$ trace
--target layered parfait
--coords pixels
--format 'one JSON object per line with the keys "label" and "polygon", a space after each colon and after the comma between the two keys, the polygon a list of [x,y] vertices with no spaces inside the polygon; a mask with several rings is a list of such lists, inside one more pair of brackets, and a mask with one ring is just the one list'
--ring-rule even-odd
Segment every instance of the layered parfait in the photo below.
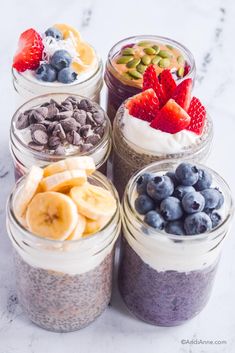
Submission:
{"label": "layered parfait", "polygon": [[13,82],[16,92],[21,98],[21,102],[26,100],[34,96],[49,92],[52,93],[60,92],[76,93],[91,98],[99,103],[99,96],[102,85],[102,64],[97,54],[91,45],[83,40],[80,33],[72,26],[65,24],[56,24],[41,33],[32,28],[25,31],[20,35],[17,52],[15,53],[12,66]]}
{"label": "layered parfait", "polygon": [[184,77],[190,77],[194,80],[195,72],[195,64],[192,54],[181,44],[164,37],[152,36],[138,36],[125,39],[119,42],[110,50],[106,66],[105,81],[108,88],[108,100],[107,109],[110,119],[113,120],[118,109],[124,100],[140,92],[143,85],[143,75],[145,71],[150,65],[154,65],[157,75],[160,75],[164,69],[169,69],[178,82]]}
{"label": "layered parfait", "polygon": [[219,259],[223,242],[228,230],[233,213],[233,208],[230,189],[221,177],[213,171],[201,165],[197,165],[186,162],[179,164],[175,162],[170,163],[164,162],[152,164],[134,176],[128,185],[124,196],[123,207],[124,214],[123,225],[122,257],[119,272],[119,287],[121,295],[129,310],[137,317],[151,324],[162,326],[173,326],[181,324],[198,314],[205,306],[210,296]]}
{"label": "layered parfait", "polygon": [[68,94],[49,94],[32,99],[17,110],[12,120],[10,136],[10,147],[14,162],[16,178],[17,179],[28,171],[32,165],[37,164],[43,166],[70,156],[79,155],[88,155],[93,157],[97,168],[101,168],[102,172],[106,174],[106,162],[110,152],[111,146],[111,129],[109,120],[105,112],[99,105],[92,101],[78,96],[68,96]]}
{"label": "layered parfait", "polygon": [[183,79],[178,85],[170,70],[166,69],[162,71],[159,78],[153,64],[145,70],[143,81],[143,91],[124,102],[119,109],[114,121],[113,128],[114,159],[113,164],[114,182],[121,196],[129,179],[134,172],[152,162],[167,159],[194,159],[199,161],[206,158],[209,152],[212,138],[212,121],[206,112],[205,108],[198,98],[192,96],[192,78]]}
{"label": "layered parfait", "polygon": [[17,293],[19,301],[28,317],[39,326],[52,331],[65,332],[79,329],[87,325],[100,315],[109,303],[111,294],[114,246],[119,233],[120,225],[118,202],[117,194],[111,183],[100,173],[94,173],[95,167],[93,160],[89,157],[74,157],[73,159],[51,164],[43,169],[37,166],[33,166],[28,174],[17,185],[10,197],[8,204],[8,232],[14,248],[15,265],[17,270]]}

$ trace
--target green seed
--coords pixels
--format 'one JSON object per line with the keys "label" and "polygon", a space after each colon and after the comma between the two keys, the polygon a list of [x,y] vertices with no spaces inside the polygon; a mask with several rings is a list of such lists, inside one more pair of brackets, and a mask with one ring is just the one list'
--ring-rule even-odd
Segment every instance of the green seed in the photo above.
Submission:
{"label": "green seed", "polygon": [[152,64],[157,65],[162,58],[160,56],[156,55],[152,60]]}
{"label": "green seed", "polygon": [[128,80],[132,79],[131,78],[131,77],[128,72],[124,72],[122,75],[122,77]]}
{"label": "green seed", "polygon": [[151,62],[151,57],[148,55],[144,55],[141,59],[142,63],[145,65],[149,65]]}
{"label": "green seed", "polygon": [[151,45],[151,42],[146,41],[142,41],[140,42],[136,45],[143,47],[145,47]]}
{"label": "green seed", "polygon": [[122,56],[118,58],[116,62],[118,63],[116,64],[126,64],[133,59],[133,56]]}
{"label": "green seed", "polygon": [[179,77],[183,77],[184,75],[184,67],[180,67],[177,71],[178,78]]}
{"label": "green seed", "polygon": [[160,50],[160,47],[158,45],[154,45],[151,47],[155,50],[156,54],[158,54]]}
{"label": "green seed", "polygon": [[171,55],[168,51],[164,50],[160,50],[158,54],[160,56],[163,58],[170,58],[171,56]]}
{"label": "green seed", "polygon": [[142,78],[142,74],[135,70],[130,71],[128,72],[130,76],[134,78],[135,79],[141,79]]}
{"label": "green seed", "polygon": [[147,68],[147,66],[145,65],[140,64],[136,66],[137,71],[142,74],[144,73]]}
{"label": "green seed", "polygon": [[157,53],[156,52],[155,49],[151,48],[152,47],[148,47],[144,49],[144,52],[149,55],[153,55]]}
{"label": "green seed", "polygon": [[163,58],[159,61],[158,66],[162,68],[166,68],[170,66],[170,60],[167,58]]}
{"label": "green seed", "polygon": [[126,56],[133,55],[134,55],[134,49],[132,48],[126,48],[122,50],[122,55]]}
{"label": "green seed", "polygon": [[175,49],[174,48],[174,47],[168,44],[167,43],[166,47],[171,50]]}
{"label": "green seed", "polygon": [[140,63],[141,59],[139,58],[135,58],[137,59],[134,59],[128,62],[126,66],[129,68],[134,68]]}
{"label": "green seed", "polygon": [[185,61],[183,56],[181,55],[177,57],[177,61],[179,65],[184,65]]}

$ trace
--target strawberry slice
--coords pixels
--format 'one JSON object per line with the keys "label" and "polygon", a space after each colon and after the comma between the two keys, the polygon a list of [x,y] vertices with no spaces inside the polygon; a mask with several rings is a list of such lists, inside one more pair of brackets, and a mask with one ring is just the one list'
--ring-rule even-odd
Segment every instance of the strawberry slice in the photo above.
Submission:
{"label": "strawberry slice", "polygon": [[162,131],[165,132],[173,134],[178,132],[184,129],[189,125],[190,121],[190,117],[185,110],[172,99],[171,99],[167,101],[167,102],[163,107],[158,113],[155,118],[150,125],[151,127]]}
{"label": "strawberry slice", "polygon": [[193,97],[190,104],[188,111],[188,113],[191,118],[191,120],[189,126],[188,125],[187,129],[194,132],[199,135],[201,135],[202,134],[206,119],[206,110],[198,98],[194,97]]}
{"label": "strawberry slice", "polygon": [[42,54],[44,46],[43,45],[41,36],[33,29],[31,28],[22,33],[19,39],[18,48],[13,60],[13,66],[17,71],[22,72],[28,69],[35,70],[37,69],[42,59]]}
{"label": "strawberry slice", "polygon": [[169,69],[164,69],[166,70],[163,70],[160,76],[160,78],[161,84],[165,94],[167,100],[171,98],[172,98],[174,92],[177,86],[174,79],[172,74],[171,73]]}
{"label": "strawberry slice", "polygon": [[132,97],[132,98],[128,100],[126,104],[126,108],[129,110],[129,114],[135,117],[145,121],[151,122],[155,117],[159,109],[159,101],[153,89],[149,89],[145,91]]}
{"label": "strawberry slice", "polygon": [[160,107],[162,107],[165,103],[167,99],[166,98],[163,88],[160,83],[155,69],[153,65],[150,65],[145,71],[143,77],[143,91],[148,90],[146,89],[152,88],[155,92],[159,100]]}
{"label": "strawberry slice", "polygon": [[176,88],[174,93],[172,97],[185,111],[187,111],[189,107],[191,99],[192,81],[193,80],[189,78],[184,80],[176,87]]}

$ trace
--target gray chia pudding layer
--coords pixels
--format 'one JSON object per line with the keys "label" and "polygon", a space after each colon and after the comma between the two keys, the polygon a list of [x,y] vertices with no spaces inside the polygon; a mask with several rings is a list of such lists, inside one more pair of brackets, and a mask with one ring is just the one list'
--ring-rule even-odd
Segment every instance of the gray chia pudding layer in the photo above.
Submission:
{"label": "gray chia pudding layer", "polygon": [[122,239],[122,259],[119,270],[119,289],[123,299],[131,313],[137,317],[151,324],[162,326],[174,326],[179,325],[192,318],[200,312],[206,304],[210,296],[217,267],[218,260],[215,264],[201,270],[195,270],[187,272],[181,272],[170,270],[158,272],[143,261],[137,253],[133,250],[125,239]]}
{"label": "gray chia pudding layer", "polygon": [[110,301],[112,282],[113,260],[114,251],[112,250],[104,259],[100,264],[90,271],[81,274],[73,275],[47,270],[40,268],[34,267],[24,261],[18,253],[14,250],[14,257],[17,270],[17,290],[19,301],[25,312],[31,321],[43,328],[51,331],[60,332],[67,332],[81,329],[96,319],[105,309]]}

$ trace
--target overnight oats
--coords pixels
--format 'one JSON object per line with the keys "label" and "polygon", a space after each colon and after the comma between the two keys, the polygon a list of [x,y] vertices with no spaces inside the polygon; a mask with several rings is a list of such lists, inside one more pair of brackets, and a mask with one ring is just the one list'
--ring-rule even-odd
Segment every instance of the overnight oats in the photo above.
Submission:
{"label": "overnight oats", "polygon": [[106,174],[106,164],[111,148],[111,125],[106,113],[98,104],[88,99],[76,95],[70,96],[67,94],[49,94],[34,98],[23,105],[17,110],[12,119],[10,135],[10,148],[15,168],[15,174],[16,180],[27,172],[32,165],[44,166],[52,162],[58,161],[68,157],[80,155],[83,156],[91,156],[94,160],[97,169]]}
{"label": "overnight oats", "polygon": [[78,94],[87,97],[99,103],[100,97],[100,92],[103,84],[102,73],[103,69],[101,60],[91,45],[83,40],[80,33],[72,26],[65,24],[55,24],[43,33],[39,33],[35,30],[31,28],[22,33],[19,39],[18,48],[13,60],[12,69],[13,84],[16,94],[17,102],[17,106],[23,103],[29,99],[42,94],[51,93],[65,93]]}
{"label": "overnight oats", "polygon": [[119,287],[121,295],[128,309],[138,318],[148,323],[160,326],[173,326],[181,324],[197,315],[206,305],[210,297],[223,243],[230,226],[233,213],[233,204],[229,188],[225,182],[216,172],[199,164],[195,165],[184,162],[179,165],[177,161],[153,163],[135,175],[130,181],[126,189],[123,202],[123,229],[122,252],[119,273]]}
{"label": "overnight oats", "polygon": [[198,98],[191,97],[192,83],[192,78],[185,79],[177,85],[170,71],[166,70],[162,71],[160,82],[153,66],[149,66],[144,73],[143,92],[140,93],[130,98],[122,104],[118,111],[113,124],[113,144],[114,148],[113,161],[113,173],[114,183],[121,196],[129,179],[134,172],[153,162],[168,159],[190,159],[198,161],[205,160],[210,150],[213,133],[213,129],[212,122],[204,107]]}
{"label": "overnight oats", "polygon": [[169,69],[179,83],[182,78],[192,78],[194,81],[195,73],[195,64],[193,56],[189,50],[181,44],[168,38],[156,36],[138,36],[125,39],[115,44],[109,53],[105,73],[105,81],[108,88],[108,94],[107,111],[112,122],[118,109],[124,100],[140,92],[143,85],[143,75],[148,66],[153,64],[159,76],[164,69]]}
{"label": "overnight oats", "polygon": [[17,296],[24,311],[31,321],[45,329],[58,332],[67,332],[81,329],[96,319],[106,308],[110,300],[111,295],[114,249],[120,229],[119,203],[117,193],[108,179],[98,172],[92,174],[92,170],[78,158],[60,169],[57,164],[51,164],[44,169],[34,165],[28,174],[18,182],[9,199],[7,209],[7,223],[8,233],[13,246],[16,271]]}

